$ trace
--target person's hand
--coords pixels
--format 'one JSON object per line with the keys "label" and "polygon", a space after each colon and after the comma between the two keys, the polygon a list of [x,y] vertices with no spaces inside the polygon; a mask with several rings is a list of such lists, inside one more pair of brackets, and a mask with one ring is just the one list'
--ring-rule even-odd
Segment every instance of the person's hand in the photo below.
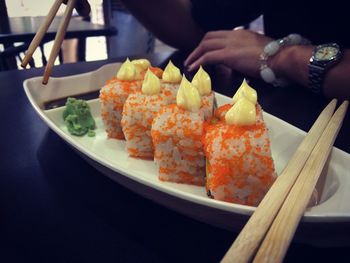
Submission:
{"label": "person's hand", "polygon": [[[75,8],[79,15],[84,16],[82,17],[86,17],[90,14],[91,8],[89,2],[86,0],[77,0]],[[67,4],[68,0],[63,0],[63,3],[66,4]]]}
{"label": "person's hand", "polygon": [[255,77],[259,76],[259,58],[266,44],[270,42],[273,39],[249,30],[238,29],[240,30],[220,31],[213,31],[206,34],[200,43],[188,57],[184,63],[189,72],[195,70],[201,65],[222,64],[230,68],[234,71],[242,73],[249,76]]}

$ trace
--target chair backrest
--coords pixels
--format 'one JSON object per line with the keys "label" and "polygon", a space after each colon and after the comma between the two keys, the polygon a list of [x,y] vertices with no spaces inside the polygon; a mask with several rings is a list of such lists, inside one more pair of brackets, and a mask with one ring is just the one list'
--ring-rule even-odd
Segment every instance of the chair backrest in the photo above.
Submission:
{"label": "chair backrest", "polygon": [[[23,57],[24,59],[25,52],[28,48],[30,43],[24,43],[17,46],[11,46],[4,49],[6,50],[0,51],[0,71],[16,69],[18,69],[17,62],[17,61],[22,62]],[[40,46],[39,44],[39,49],[41,52],[41,62],[44,67],[47,63],[47,59],[44,52],[44,44],[43,42]],[[28,62],[31,68],[37,67],[36,62],[39,62],[32,59]],[[59,55],[59,61],[61,65],[63,63],[63,59],[62,50],[60,50]]]}
{"label": "chair backrest", "polygon": [[23,45],[15,46],[11,46],[6,48],[1,52],[0,53],[0,70],[5,70],[16,69],[17,67],[16,57],[19,57],[19,54],[27,49],[29,45],[27,44],[21,44]]}

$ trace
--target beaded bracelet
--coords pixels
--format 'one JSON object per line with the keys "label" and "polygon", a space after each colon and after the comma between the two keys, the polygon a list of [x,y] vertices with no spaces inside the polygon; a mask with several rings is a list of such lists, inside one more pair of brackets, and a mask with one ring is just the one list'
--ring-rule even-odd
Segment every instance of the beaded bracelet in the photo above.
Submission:
{"label": "beaded bracelet", "polygon": [[285,46],[296,45],[303,45],[310,44],[309,41],[298,34],[292,34],[280,39],[269,42],[264,48],[262,53],[260,56],[260,75],[262,79],[266,82],[271,84],[274,86],[278,86],[283,87],[288,85],[288,83],[285,79],[281,78],[276,78],[276,77],[272,69],[268,65],[268,59],[272,56],[276,54],[280,49]]}

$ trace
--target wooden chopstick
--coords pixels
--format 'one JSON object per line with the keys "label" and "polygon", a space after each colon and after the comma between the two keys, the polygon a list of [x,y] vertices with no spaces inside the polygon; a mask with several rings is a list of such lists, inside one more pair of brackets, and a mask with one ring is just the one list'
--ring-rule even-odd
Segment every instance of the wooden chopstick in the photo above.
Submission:
{"label": "wooden chopstick", "polygon": [[53,46],[44,72],[42,83],[46,85],[51,74],[54,63],[55,60],[58,54],[65,36],[66,30],[70,21],[71,16],[76,3],[76,0],[68,0],[67,6],[56,34]]}
{"label": "wooden chopstick", "polygon": [[293,237],[299,222],[304,213],[314,188],[332,149],[333,144],[340,129],[348,107],[348,101],[344,101],[342,104],[334,114],[312,152],[309,158],[290,192],[273,222],[264,239],[255,257],[253,262],[258,263],[277,263],[282,262],[291,241]]}
{"label": "wooden chopstick", "polygon": [[40,27],[38,31],[31,42],[29,47],[21,64],[21,65],[24,69],[32,58],[32,56],[36,49],[40,44],[47,31],[53,20],[56,15],[57,12],[63,1],[64,0],[56,0],[52,6],[43,23]]}
{"label": "wooden chopstick", "polygon": [[288,163],[282,173],[278,177],[242,230],[223,258],[222,262],[227,262],[243,263],[248,262],[253,258],[258,247],[290,190],[316,144],[322,133],[332,116],[336,106],[337,101],[334,98],[321,113]]}

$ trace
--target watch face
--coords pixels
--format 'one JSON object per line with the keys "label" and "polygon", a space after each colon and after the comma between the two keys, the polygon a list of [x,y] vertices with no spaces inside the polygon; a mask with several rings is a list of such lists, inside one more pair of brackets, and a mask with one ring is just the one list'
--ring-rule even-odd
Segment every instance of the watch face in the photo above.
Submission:
{"label": "watch face", "polygon": [[339,52],[339,48],[335,47],[337,46],[332,46],[324,45],[326,46],[322,46],[316,51],[315,55],[315,59],[319,61],[328,61],[333,59],[336,58]]}

